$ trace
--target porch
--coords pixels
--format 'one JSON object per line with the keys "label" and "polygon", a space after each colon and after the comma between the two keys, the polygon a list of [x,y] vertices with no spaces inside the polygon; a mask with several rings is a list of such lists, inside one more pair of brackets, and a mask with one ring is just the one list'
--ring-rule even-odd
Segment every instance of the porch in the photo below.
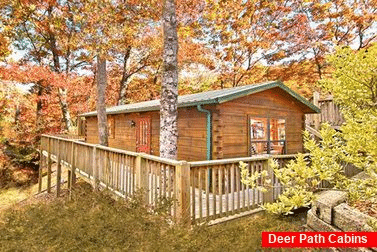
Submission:
{"label": "porch", "polygon": [[[250,213],[259,209],[261,204],[274,201],[281,192],[281,187],[274,177],[272,170],[268,165],[268,160],[273,156],[267,155],[219,160],[191,162],[170,160],[151,155],[91,144],[78,140],[46,135],[41,137],[41,159],[40,174],[47,168],[47,191],[51,192],[52,163],[56,162],[56,175],[57,181],[61,181],[61,175],[65,169],[68,173],[68,190],[72,188],[76,175],[88,181],[95,187],[107,188],[119,197],[126,198],[134,195],[138,189],[142,189],[145,202],[153,207],[165,199],[173,199],[170,211],[174,219],[188,223],[198,223]],[[252,189],[242,183],[239,165],[240,160],[246,163],[250,173],[266,169],[273,178],[274,190],[263,193],[256,189]],[[296,155],[277,155],[272,157],[278,161],[281,167]],[[61,195],[61,183],[56,183],[56,194]],[[40,190],[42,190],[42,182],[40,178]]]}

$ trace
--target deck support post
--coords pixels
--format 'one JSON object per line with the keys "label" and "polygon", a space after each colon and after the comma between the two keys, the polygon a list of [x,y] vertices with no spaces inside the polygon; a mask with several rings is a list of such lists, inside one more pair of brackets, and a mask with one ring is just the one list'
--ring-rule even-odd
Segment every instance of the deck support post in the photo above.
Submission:
{"label": "deck support post", "polygon": [[61,186],[61,172],[62,168],[61,163],[61,150],[62,152],[61,143],[60,145],[61,141],[59,139],[58,141],[57,159],[56,182],[56,196],[58,197],[60,196]]}
{"label": "deck support post", "polygon": [[177,215],[177,221],[182,224],[187,225],[191,225],[190,208],[190,164],[183,160],[180,164],[175,166],[175,184],[176,182],[175,191],[175,195],[178,202],[178,206],[176,210],[177,212],[176,217]]}
{"label": "deck support post", "polygon": [[47,193],[51,193],[51,181],[52,167],[51,150],[51,138],[48,138],[47,153]]}
{"label": "deck support post", "polygon": [[[272,158],[270,156],[268,159],[264,161],[264,168],[267,172],[269,180],[270,178],[271,180],[271,184],[273,187],[274,183],[274,173],[273,169],[270,165],[270,162],[272,162]],[[270,203],[274,202],[274,189],[272,186],[270,190],[269,188],[264,194],[263,192],[263,203]]]}
{"label": "deck support post", "polygon": [[146,190],[142,193],[144,193],[144,197],[145,203],[148,203],[149,194],[148,189],[148,180],[149,180],[148,176],[147,165],[146,160],[141,156],[143,155],[138,155],[136,158],[136,171],[135,169],[136,175],[136,188],[139,190]]}

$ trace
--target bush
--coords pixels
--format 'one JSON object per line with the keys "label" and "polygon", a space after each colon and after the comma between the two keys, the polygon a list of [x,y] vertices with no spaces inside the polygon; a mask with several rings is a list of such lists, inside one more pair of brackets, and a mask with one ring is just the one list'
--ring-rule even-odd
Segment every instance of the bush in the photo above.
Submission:
{"label": "bush", "polygon": [[[334,188],[348,191],[350,203],[361,200],[366,200],[377,195],[377,137],[377,97],[376,93],[377,87],[377,62],[374,57],[377,53],[377,43],[369,48],[354,51],[349,48],[340,48],[335,55],[328,57],[328,61],[335,69],[333,78],[320,81],[323,88],[333,94],[335,101],[341,108],[345,121],[338,133],[327,124],[323,124],[320,132],[323,139],[318,144],[310,138],[308,132],[304,132],[304,145],[310,156],[310,163],[304,159],[303,155],[299,154],[296,160],[292,162],[280,170],[274,163],[274,174],[281,182],[285,189],[276,203],[266,204],[264,206],[268,212],[289,214],[293,209],[309,205],[314,199],[313,193],[322,182],[329,184],[329,188]],[[344,169],[346,164],[351,164],[365,172],[371,178],[362,180],[352,180],[344,177]],[[249,178],[245,166],[241,164],[243,172],[243,182],[252,187],[256,187],[255,182],[262,177],[266,182],[266,174],[261,173]],[[267,182],[264,190],[269,187]]]}

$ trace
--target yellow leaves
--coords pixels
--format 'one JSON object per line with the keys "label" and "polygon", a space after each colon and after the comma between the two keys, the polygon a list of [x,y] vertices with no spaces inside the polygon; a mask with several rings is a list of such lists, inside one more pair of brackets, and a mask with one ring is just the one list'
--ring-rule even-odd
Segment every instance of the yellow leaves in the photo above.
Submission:
{"label": "yellow leaves", "polygon": [[37,8],[36,7],[34,4],[30,4],[29,7],[30,10],[33,11]]}
{"label": "yellow leaves", "polygon": [[254,171],[251,175],[250,173],[248,165],[242,161],[238,164],[241,170],[241,182],[247,185],[251,188],[255,188],[262,191],[262,192],[266,192],[267,190],[271,190],[271,183],[272,181],[270,177],[269,179],[268,173],[266,170],[258,171]]}
{"label": "yellow leaves", "polygon": [[7,38],[0,33],[0,59],[5,57],[9,55],[10,54],[9,43]]}
{"label": "yellow leaves", "polygon": [[192,29],[190,27],[186,26],[187,27],[180,27],[178,30],[179,37],[183,39],[190,37],[192,37]]}
{"label": "yellow leaves", "polygon": [[317,179],[313,179],[311,182],[313,187],[317,187],[319,185],[319,181]]}
{"label": "yellow leaves", "polygon": [[[305,146],[310,153],[310,161],[304,154],[298,154],[295,160],[290,161],[285,167],[281,168],[275,163],[271,162],[269,164],[273,167],[275,176],[284,189],[282,194],[278,197],[278,201],[274,203],[270,203],[263,206],[268,212],[280,214],[289,214],[296,208],[308,206],[314,198],[313,192],[321,185],[321,182],[325,181],[338,188],[343,188],[349,191],[352,199],[357,199],[370,197],[377,194],[377,179],[355,183],[348,179],[343,174],[343,162],[347,160],[350,161],[345,139],[341,134],[332,129],[330,125],[324,124],[320,132],[323,139],[318,144],[311,139],[308,132],[304,132]],[[241,164],[243,176],[249,176],[243,179],[243,183],[249,184],[256,187],[259,180],[264,180],[261,188],[268,189],[269,178],[264,178],[268,174],[262,173],[257,173],[250,175],[245,170],[245,164]],[[375,160],[369,155],[367,160],[369,161],[371,170],[377,171],[375,164]],[[355,158],[352,164],[356,164],[359,159]],[[363,168],[367,169],[367,165]]]}
{"label": "yellow leaves", "polygon": [[315,198],[314,194],[312,192],[308,192],[302,188],[297,187],[295,188],[290,188],[284,191],[283,194],[279,195],[277,202],[264,204],[262,207],[269,213],[280,214],[288,215],[289,214],[293,214],[292,210],[303,207],[308,207]]}

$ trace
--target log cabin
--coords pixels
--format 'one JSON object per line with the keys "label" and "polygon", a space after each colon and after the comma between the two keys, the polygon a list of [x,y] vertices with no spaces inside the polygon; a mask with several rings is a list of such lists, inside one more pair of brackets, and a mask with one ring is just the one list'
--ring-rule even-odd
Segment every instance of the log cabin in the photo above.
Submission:
{"label": "log cabin", "polygon": [[[261,154],[293,154],[303,151],[303,143],[302,132],[305,128],[305,114],[320,113],[320,109],[279,81],[269,82],[179,96],[178,101],[178,160],[195,161],[242,157]],[[143,152],[159,156],[159,132],[160,128],[159,99],[137,103],[117,106],[107,108],[109,135],[109,146],[116,148],[139,152]],[[98,143],[98,135],[97,112],[93,111],[80,115],[83,120],[83,134],[87,143]]]}

